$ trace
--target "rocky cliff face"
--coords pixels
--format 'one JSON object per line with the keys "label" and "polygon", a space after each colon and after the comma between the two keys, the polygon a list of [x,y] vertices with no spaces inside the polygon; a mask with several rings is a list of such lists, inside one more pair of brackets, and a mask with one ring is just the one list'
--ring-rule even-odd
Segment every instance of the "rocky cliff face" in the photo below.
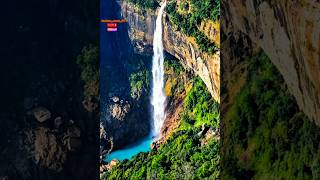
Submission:
{"label": "rocky cliff face", "polygon": [[287,0],[273,1],[233,0],[235,1],[222,1],[223,22],[222,27],[226,34],[230,35],[230,32],[241,32],[247,35],[251,41],[261,47],[267,54],[283,76],[291,92],[295,97],[299,106],[309,117],[315,121],[318,126],[320,125],[320,83],[319,79],[320,75],[320,23],[319,19],[320,15],[320,3],[311,0],[299,1],[289,1]]}
{"label": "rocky cliff face", "polygon": [[[220,101],[220,52],[216,52],[215,54],[211,55],[201,52],[194,39],[183,34],[177,31],[169,21],[168,14],[165,14],[164,23],[164,30],[163,35],[164,43],[164,47],[167,52],[179,59],[182,64],[192,70],[196,74],[200,76],[205,83],[213,97],[218,101]],[[129,3],[121,1],[121,6],[122,16],[127,19],[129,26],[129,35],[134,45],[136,51],[140,53],[152,53],[152,48],[153,34],[155,27],[157,12],[149,10],[145,11],[140,9]],[[207,34],[214,34],[215,36],[219,36],[219,31],[212,28],[214,26],[207,26],[203,25],[201,29],[209,31]],[[213,40],[219,39],[218,37]]]}

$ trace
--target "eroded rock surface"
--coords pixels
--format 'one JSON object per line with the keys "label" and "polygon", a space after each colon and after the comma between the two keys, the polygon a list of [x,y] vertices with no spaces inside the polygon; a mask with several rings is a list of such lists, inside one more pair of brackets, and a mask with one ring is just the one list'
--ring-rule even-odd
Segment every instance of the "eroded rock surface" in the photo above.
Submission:
{"label": "eroded rock surface", "polygon": [[[194,38],[185,35],[175,30],[169,21],[168,15],[165,12],[163,39],[164,49],[169,53],[179,59],[182,64],[195,72],[195,74],[199,75],[205,83],[215,100],[220,101],[220,53],[219,51],[211,55],[200,51],[199,47],[195,42]],[[152,53],[153,34],[155,29],[155,25],[157,14],[158,13],[150,10],[144,11],[127,2],[121,1],[122,16],[127,19],[129,26],[129,36],[135,48],[136,52],[141,53]],[[212,26],[206,27],[206,25],[202,25],[202,29],[208,31],[207,34],[219,36],[220,34],[218,30],[214,31]]]}
{"label": "eroded rock surface", "polygon": [[117,100],[117,103],[112,104],[109,106],[109,110],[111,115],[113,118],[121,121],[124,120],[124,119],[126,115],[130,110],[130,104],[127,102],[120,102],[119,104]]}
{"label": "eroded rock surface", "polygon": [[148,120],[148,103],[147,105],[148,96],[144,97],[144,99],[140,101],[128,100],[123,99],[117,96],[113,96],[109,98],[106,106],[107,111],[105,115],[105,121],[102,122],[100,129],[100,138],[103,143],[102,151],[106,152],[110,151],[110,141],[112,138],[112,148],[116,149],[131,143],[144,136],[147,135],[150,129],[150,124]]}
{"label": "eroded rock surface", "polygon": [[57,171],[61,171],[66,160],[66,150],[63,145],[61,141],[59,141],[53,131],[52,131],[48,128],[40,127],[39,129],[32,131],[28,131],[27,133],[27,137],[26,141],[27,145],[30,150],[30,155],[33,159],[35,163],[39,164],[43,167],[46,167],[53,170]]}
{"label": "eroded rock surface", "polygon": [[226,34],[233,33],[239,31],[249,36],[253,43],[261,47],[279,70],[288,86],[290,91],[295,97],[299,106],[309,117],[315,121],[318,126],[320,125],[320,32],[320,3],[312,0],[300,1],[291,1],[287,0],[273,1],[233,0],[235,1],[222,1],[223,22],[222,27]]}
{"label": "eroded rock surface", "polygon": [[51,118],[51,112],[47,109],[43,107],[40,107],[36,108],[32,110],[33,112],[33,114],[36,120],[42,123],[43,122]]}
{"label": "eroded rock surface", "polygon": [[25,132],[25,147],[28,151],[30,159],[31,157],[35,163],[41,166],[58,172],[62,170],[66,162],[67,156],[70,151],[74,151],[79,148],[81,144],[80,135],[80,129],[75,127],[70,127],[65,130],[60,132],[55,129],[53,129],[46,127],[40,127],[36,129],[31,129]]}

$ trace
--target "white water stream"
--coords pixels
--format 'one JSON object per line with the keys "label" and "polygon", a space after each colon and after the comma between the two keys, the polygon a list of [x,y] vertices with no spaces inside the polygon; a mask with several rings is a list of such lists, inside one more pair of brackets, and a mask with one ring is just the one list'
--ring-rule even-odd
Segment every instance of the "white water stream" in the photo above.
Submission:
{"label": "white water stream", "polygon": [[164,91],[164,60],[163,47],[163,43],[162,30],[163,32],[162,23],[162,17],[164,9],[166,5],[166,0],[162,5],[158,13],[157,19],[156,22],[156,28],[154,33],[153,46],[153,53],[154,51],[152,66],[152,73],[153,77],[152,88],[152,92],[151,103],[153,107],[153,116],[152,135],[156,137],[160,136],[161,128],[162,127],[165,117],[165,103],[166,97]]}

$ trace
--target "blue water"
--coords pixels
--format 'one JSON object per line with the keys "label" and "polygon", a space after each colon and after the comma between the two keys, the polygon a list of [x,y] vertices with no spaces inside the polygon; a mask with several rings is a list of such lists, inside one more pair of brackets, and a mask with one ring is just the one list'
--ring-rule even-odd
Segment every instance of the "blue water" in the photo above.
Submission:
{"label": "blue water", "polygon": [[106,156],[105,160],[106,162],[110,162],[111,160],[116,159],[121,161],[126,159],[130,159],[134,156],[141,152],[149,152],[151,149],[151,145],[153,141],[153,137],[149,136],[138,141],[134,144],[124,147],[123,149],[117,150],[113,152]]}

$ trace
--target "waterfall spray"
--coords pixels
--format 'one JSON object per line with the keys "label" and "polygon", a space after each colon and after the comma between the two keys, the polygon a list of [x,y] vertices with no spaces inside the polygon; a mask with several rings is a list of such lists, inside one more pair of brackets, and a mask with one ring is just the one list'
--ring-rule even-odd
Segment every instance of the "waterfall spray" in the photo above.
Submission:
{"label": "waterfall spray", "polygon": [[166,97],[164,91],[164,57],[163,53],[162,30],[162,17],[164,9],[166,5],[166,0],[162,5],[158,13],[157,19],[156,22],[156,28],[154,33],[153,46],[153,53],[154,51],[152,66],[152,73],[153,77],[152,88],[152,92],[151,103],[153,107],[153,116],[152,135],[158,137],[160,133],[165,117],[165,103]]}

